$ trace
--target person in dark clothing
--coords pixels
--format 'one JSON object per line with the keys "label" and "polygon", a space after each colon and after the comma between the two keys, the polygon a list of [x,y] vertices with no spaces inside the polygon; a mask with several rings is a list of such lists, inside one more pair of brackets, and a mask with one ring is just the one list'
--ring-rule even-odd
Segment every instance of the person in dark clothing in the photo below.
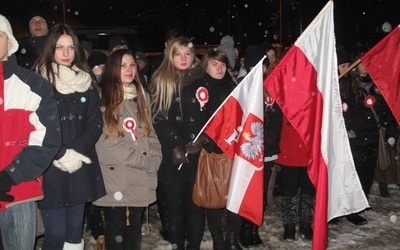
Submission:
{"label": "person in dark clothing", "polygon": [[106,194],[103,180],[95,148],[95,144],[102,133],[103,123],[100,108],[100,100],[99,93],[92,83],[96,80],[91,77],[89,66],[87,65],[83,50],[76,35],[71,26],[64,24],[57,24],[51,30],[34,66],[35,69],[53,84],[61,120],[63,144],[52,165],[44,174],[44,187],[45,197],[42,201],[38,202],[38,206],[42,213],[45,231],[43,250],[49,249],[53,250],[64,249],[83,249],[82,228],[84,217],[85,203],[94,201]]}
{"label": "person in dark clothing", "polygon": [[164,49],[162,54],[153,58],[149,62],[148,76],[149,82],[153,74],[159,67],[163,61],[168,47],[169,42],[174,39],[183,36],[183,33],[181,29],[177,28],[171,28],[173,29],[169,29],[165,34],[164,45]]}
{"label": "person in dark clothing", "polygon": [[31,69],[43,45],[43,44],[47,37],[48,32],[51,27],[51,22],[48,16],[44,13],[36,10],[31,12],[28,16],[27,20],[29,24],[29,32],[31,36],[23,39],[20,42],[20,48],[18,52],[17,51],[17,56],[18,64],[27,69]]}
{"label": "person in dark clothing", "polygon": [[[363,63],[357,65],[353,78],[353,91],[355,95],[355,99],[356,109],[353,116],[349,119],[349,127],[354,133],[354,138],[350,138],[350,142],[357,172],[364,192],[367,198],[369,196],[373,181],[377,158],[379,132],[379,128],[383,126],[387,128],[386,134],[387,138],[394,137],[397,131],[397,123],[383,97],[371,79]],[[374,116],[376,112],[377,117]]]}
{"label": "person in dark clothing", "polygon": [[[153,75],[155,71],[159,68],[163,61],[168,47],[168,43],[175,38],[182,37],[183,35],[182,31],[178,28],[174,28],[167,31],[165,35],[164,45],[165,49],[161,55],[155,57],[148,61],[148,69],[147,82],[150,83]],[[167,207],[165,199],[166,195],[160,182],[157,188],[157,208],[161,223],[161,228],[160,233],[164,240],[169,240],[168,231],[168,227],[167,220],[168,214]]]}
{"label": "person in dark clothing", "polygon": [[295,240],[296,230],[296,224],[300,223],[299,230],[307,239],[311,240],[313,235],[312,225],[313,221],[313,216],[315,189],[307,173],[308,160],[308,151],[303,141],[297,132],[284,115],[281,138],[279,145],[281,152],[275,162],[281,166],[281,174],[282,178],[280,200],[282,215],[282,220],[284,227],[283,240]]}
{"label": "person in dark clothing", "polygon": [[[190,121],[190,115],[184,113],[181,92],[183,88],[191,84],[203,74],[203,69],[195,56],[193,43],[188,38],[180,37],[169,42],[166,55],[161,65],[154,74],[149,87],[152,100],[153,124],[162,147],[163,159],[158,173],[159,183],[164,192],[164,199],[168,213],[167,220],[169,241],[179,249],[199,249],[204,229],[204,210],[193,203],[192,194],[197,168],[197,162],[200,150],[205,141],[199,140],[193,144],[193,140],[198,131],[188,125]],[[186,158],[185,148],[188,143],[191,147],[199,149],[189,152]],[[185,236],[188,244],[185,248]]]}
{"label": "person in dark clothing", "polygon": [[[188,126],[192,126],[196,128],[195,130],[200,131],[205,124],[222,103],[226,99],[236,86],[236,84],[229,72],[230,65],[227,57],[224,51],[211,49],[203,57],[202,64],[206,72],[203,77],[197,80],[182,91],[182,102],[184,115],[190,117]],[[239,244],[238,239],[241,223],[241,216],[226,210],[226,223],[225,228],[222,228],[222,217],[225,215],[223,209],[212,209],[205,209],[208,225],[213,241],[213,246],[215,250],[219,250],[230,249],[234,250],[242,249]],[[223,152],[211,139],[207,137],[207,143],[203,146],[209,153],[213,152],[217,154],[223,154]],[[206,93],[204,99],[198,94],[199,92]],[[224,239],[224,233],[226,233],[226,238]],[[204,133],[202,136],[206,136]]]}

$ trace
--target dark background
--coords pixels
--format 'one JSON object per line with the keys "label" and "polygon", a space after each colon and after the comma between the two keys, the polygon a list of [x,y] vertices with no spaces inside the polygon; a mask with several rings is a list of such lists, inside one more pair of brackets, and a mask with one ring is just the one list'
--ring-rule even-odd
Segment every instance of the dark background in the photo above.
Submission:
{"label": "dark background", "polygon": [[[28,36],[26,16],[35,8],[47,12],[54,22],[61,22],[65,21],[84,33],[93,29],[103,27],[110,28],[105,36],[92,35],[88,38],[81,34],[82,39],[87,39],[93,41],[95,47],[106,48],[108,36],[113,33],[121,33],[129,39],[130,44],[133,49],[141,49],[147,52],[162,51],[165,31],[170,28],[178,27],[198,45],[209,44],[219,44],[221,38],[225,35],[234,35],[235,45],[242,49],[251,44],[260,44],[264,42],[279,43],[288,46],[293,43],[328,1],[324,0],[185,0],[66,0],[1,0],[0,13],[8,17],[18,38]],[[336,38],[337,43],[349,48],[357,44],[363,46],[370,47],[386,35],[382,28],[383,22],[389,22],[393,28],[400,23],[399,0],[338,0],[334,2]],[[126,31],[117,30],[116,27],[125,27]]]}

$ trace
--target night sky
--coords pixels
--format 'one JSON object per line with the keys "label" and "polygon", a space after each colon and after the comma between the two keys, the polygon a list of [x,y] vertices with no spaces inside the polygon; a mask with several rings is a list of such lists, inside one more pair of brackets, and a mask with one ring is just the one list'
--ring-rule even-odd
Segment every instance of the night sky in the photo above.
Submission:
{"label": "night sky", "polygon": [[[284,46],[288,46],[296,40],[301,33],[327,2],[326,0],[194,0],[85,0],[32,0],[28,1],[16,0],[2,0],[0,13],[8,17],[12,24],[14,30],[21,30],[27,22],[24,18],[32,9],[39,9],[48,13],[52,20],[63,22],[64,10],[66,22],[78,28],[83,26],[92,27],[121,26],[132,26],[138,31],[137,35],[128,35],[131,44],[134,49],[141,49],[145,51],[160,51],[163,47],[164,34],[167,29],[175,27],[180,27],[186,35],[193,40],[195,44],[218,44],[223,35],[233,35],[236,45],[241,48],[251,44],[272,43],[281,41]],[[389,22],[393,28],[400,23],[399,0],[336,0],[335,5],[335,26],[337,43],[349,47],[358,44],[372,46],[386,34],[382,29],[383,22]],[[283,9],[280,16],[280,5]],[[98,46],[103,47],[99,41]]]}

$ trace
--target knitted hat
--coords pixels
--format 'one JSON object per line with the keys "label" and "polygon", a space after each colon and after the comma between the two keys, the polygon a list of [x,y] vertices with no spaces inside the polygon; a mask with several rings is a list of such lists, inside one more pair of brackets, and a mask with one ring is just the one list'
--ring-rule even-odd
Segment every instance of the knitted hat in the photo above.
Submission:
{"label": "knitted hat", "polygon": [[135,54],[135,58],[136,60],[140,60],[146,63],[146,65],[148,61],[146,55],[141,51],[137,51]]}
{"label": "knitted hat", "polygon": [[10,56],[18,50],[19,45],[17,41],[13,35],[13,32],[10,24],[7,18],[0,14],[0,31],[5,33],[7,35],[8,39],[11,42],[11,46],[8,50],[8,56]]}
{"label": "knitted hat", "polygon": [[123,36],[119,35],[116,35],[109,38],[109,51],[113,50],[111,49],[118,45],[125,45],[129,47],[127,39],[126,40]]}
{"label": "knitted hat", "polygon": [[217,47],[219,49],[223,51],[224,51],[227,56],[230,65],[233,69],[235,66],[235,58],[234,45],[234,41],[232,36],[227,35],[223,37],[220,42],[221,45]]}
{"label": "knitted hat", "polygon": [[27,17],[27,23],[29,24],[30,21],[33,17],[38,16],[42,17],[46,22],[49,30],[50,30],[53,24],[49,16],[45,13],[39,10],[33,10],[32,13],[31,11]]}
{"label": "knitted hat", "polygon": [[250,45],[252,46],[248,46],[245,50],[245,58],[244,65],[247,71],[249,72],[251,67],[253,67],[265,56],[265,52],[264,49],[260,46]]}
{"label": "knitted hat", "polygon": [[85,40],[81,41],[82,46],[90,55],[93,51],[93,46],[91,42],[89,41],[83,41]]}
{"label": "knitted hat", "polygon": [[346,51],[340,46],[339,45],[336,49],[337,57],[337,64],[340,65],[346,63],[351,63],[351,60],[349,55],[347,51]]}
{"label": "knitted hat", "polygon": [[91,70],[92,69],[98,65],[105,64],[108,58],[103,52],[99,51],[93,51],[88,58],[88,64]]}

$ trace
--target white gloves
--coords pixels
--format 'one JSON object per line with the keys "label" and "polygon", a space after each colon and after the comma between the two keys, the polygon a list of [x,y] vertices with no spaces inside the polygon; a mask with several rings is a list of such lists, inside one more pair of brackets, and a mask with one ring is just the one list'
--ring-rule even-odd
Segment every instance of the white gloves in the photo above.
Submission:
{"label": "white gloves", "polygon": [[79,153],[72,149],[67,149],[65,155],[58,160],[54,160],[53,162],[54,166],[60,169],[60,170],[68,172],[72,174],[80,168],[82,167],[82,162],[83,162],[87,164],[93,163],[89,160],[91,159]]}

